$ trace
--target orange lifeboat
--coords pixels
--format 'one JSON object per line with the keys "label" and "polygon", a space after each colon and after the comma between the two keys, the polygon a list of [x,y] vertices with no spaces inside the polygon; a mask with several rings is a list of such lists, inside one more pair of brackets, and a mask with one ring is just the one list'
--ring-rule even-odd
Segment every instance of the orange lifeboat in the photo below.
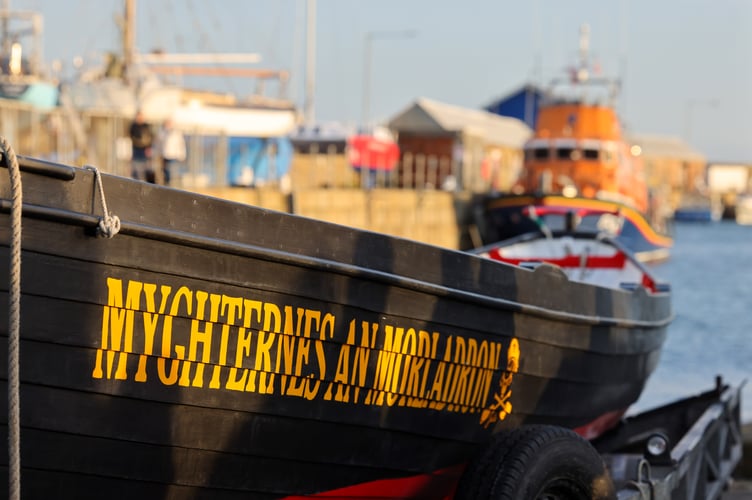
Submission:
{"label": "orange lifeboat", "polygon": [[[668,259],[671,238],[655,230],[661,225],[660,214],[651,213],[651,201],[639,147],[629,144],[623,136],[621,125],[613,104],[618,86],[611,80],[591,77],[587,59],[587,30],[583,30],[580,47],[584,48],[580,65],[572,74],[572,78],[555,82],[546,102],[541,104],[534,133],[524,148],[524,165],[512,193],[492,193],[482,196],[476,214],[480,245],[488,245],[542,231],[548,234],[565,228],[566,215],[584,212],[584,216],[569,219],[582,219],[582,224],[568,229],[575,232],[592,231],[600,236],[614,238],[635,254],[637,259],[644,262]],[[530,217],[545,212],[544,217]]]}
{"label": "orange lifeboat", "polygon": [[611,107],[580,102],[553,104],[542,108],[538,118],[538,125],[533,137],[525,146],[525,167],[518,186],[525,192],[538,192],[620,201],[642,212],[648,211],[648,198],[644,169],[638,150],[624,141],[621,134],[621,128],[615,112]]}

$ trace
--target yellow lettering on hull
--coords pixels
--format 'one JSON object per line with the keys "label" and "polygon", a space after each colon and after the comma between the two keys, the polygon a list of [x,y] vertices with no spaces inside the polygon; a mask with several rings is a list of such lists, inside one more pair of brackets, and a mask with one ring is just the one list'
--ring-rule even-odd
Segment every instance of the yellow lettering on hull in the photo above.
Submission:
{"label": "yellow lettering on hull", "polygon": [[[330,312],[302,307],[179,287],[108,277],[107,282],[107,304],[103,306],[99,349],[95,353],[92,378],[176,386],[192,389],[222,390],[350,404],[417,408],[460,413],[481,413],[480,424],[486,426],[503,419],[512,411],[511,396],[512,379],[519,367],[519,342],[511,337],[506,345],[507,365],[499,367],[500,356],[507,343],[429,330],[424,327],[375,322],[356,317],[342,323]],[[128,358],[134,356],[135,373],[128,373]],[[492,394],[493,381],[498,379],[499,393]]]}

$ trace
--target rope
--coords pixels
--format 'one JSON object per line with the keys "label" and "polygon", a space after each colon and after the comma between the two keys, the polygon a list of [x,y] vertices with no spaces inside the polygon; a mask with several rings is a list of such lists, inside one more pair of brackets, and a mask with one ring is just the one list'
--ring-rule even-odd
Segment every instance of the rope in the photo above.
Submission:
{"label": "rope", "polygon": [[[633,480],[627,481],[627,484],[633,487],[639,491],[641,500],[649,500],[654,498],[654,490],[651,475],[650,465],[648,461],[644,459],[641,459],[638,464],[637,476],[637,480]],[[645,477],[642,476],[644,472]]]}
{"label": "rope", "polygon": [[0,147],[9,172],[12,199],[11,212],[10,268],[9,279],[8,374],[8,448],[9,500],[20,500],[20,488],[21,484],[20,475],[20,412],[19,367],[20,319],[20,303],[22,212],[22,190],[20,170],[16,155],[4,137],[0,137]]}
{"label": "rope", "polygon": [[111,238],[117,234],[120,230],[121,225],[119,217],[108,211],[101,175],[98,169],[92,166],[87,166],[86,168],[94,172],[97,187],[100,194],[100,199],[104,214],[98,225],[98,235],[102,237]]}

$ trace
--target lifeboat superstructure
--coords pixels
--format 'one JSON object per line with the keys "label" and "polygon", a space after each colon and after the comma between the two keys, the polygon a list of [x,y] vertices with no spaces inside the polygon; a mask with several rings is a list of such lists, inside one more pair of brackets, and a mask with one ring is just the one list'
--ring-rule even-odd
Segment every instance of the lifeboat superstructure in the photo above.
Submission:
{"label": "lifeboat superstructure", "polygon": [[620,201],[644,213],[648,211],[647,188],[644,171],[638,148],[625,142],[622,137],[620,124],[613,108],[603,105],[579,102],[555,104],[541,108],[534,137],[525,145],[525,164],[518,188],[525,192],[539,192]]}
{"label": "lifeboat superstructure", "polygon": [[[594,209],[599,212],[620,214],[615,224],[611,215],[601,215],[590,226],[619,241],[643,262],[666,259],[673,240],[656,230],[661,224],[650,197],[640,147],[625,140],[615,104],[619,81],[593,76],[588,59],[589,29],[585,25],[581,31],[580,48],[581,61],[567,79],[555,81],[539,110],[533,136],[524,146],[524,165],[511,193],[496,193],[482,197],[477,223],[483,246],[540,230],[541,219],[531,221],[529,207],[543,207],[577,211]],[[555,225],[564,223],[545,221]]]}

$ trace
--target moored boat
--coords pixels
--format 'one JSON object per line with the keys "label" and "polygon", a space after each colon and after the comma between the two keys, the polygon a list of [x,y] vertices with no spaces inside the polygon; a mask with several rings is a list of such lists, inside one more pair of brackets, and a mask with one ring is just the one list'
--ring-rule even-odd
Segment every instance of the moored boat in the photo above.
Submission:
{"label": "moored boat", "polygon": [[[479,212],[477,216],[478,225],[482,235],[484,244],[490,244],[538,230],[540,222],[536,215],[545,213],[546,223],[551,229],[563,228],[565,223],[565,214],[570,210],[583,212],[584,219],[581,224],[609,235],[627,247],[639,261],[646,263],[655,263],[664,261],[670,257],[670,249],[673,243],[671,238],[659,232],[649,223],[641,212],[626,204],[607,200],[539,194],[520,195],[488,195],[478,204]],[[530,206],[538,210],[529,211]]]}
{"label": "moored boat", "polygon": [[712,222],[718,220],[719,217],[715,215],[710,206],[683,206],[678,208],[674,211],[673,220],[680,222]]}
{"label": "moored boat", "polygon": [[[159,50],[146,54],[138,53],[135,42],[135,24],[136,0],[128,0],[123,3],[121,30],[122,44],[119,53],[108,53],[105,66],[86,70],[76,80],[64,86],[64,98],[75,109],[82,112],[106,113],[131,118],[140,110],[148,123],[161,123],[169,118],[176,128],[187,134],[214,137],[218,136],[265,139],[285,137],[295,130],[298,121],[298,113],[293,102],[285,96],[290,76],[287,71],[252,67],[261,59],[257,53],[170,53]],[[244,88],[253,84],[258,89],[271,88],[277,90],[277,96],[255,91],[241,95],[185,85],[182,81],[196,77],[205,85],[206,79],[220,77],[231,81],[238,78]]]}
{"label": "moored boat", "polygon": [[43,21],[40,13],[31,11],[10,10],[7,0],[0,12],[0,98],[17,101],[28,104],[38,109],[45,110],[56,107],[58,103],[58,84],[42,70],[41,54]]}
{"label": "moored boat", "polygon": [[[20,187],[0,180],[0,257],[15,264],[0,273],[0,297],[3,307],[20,307],[18,326],[1,324],[0,336],[18,339],[18,358],[1,367],[3,379],[19,368],[20,391],[8,394],[20,400],[20,473],[25,498],[135,498],[300,498],[307,497],[374,498],[470,498],[482,480],[472,458],[507,432],[525,429],[526,435],[560,440],[570,428],[589,438],[604,432],[638,396],[657,363],[671,316],[670,292],[637,279],[632,287],[607,287],[570,279],[557,266],[543,265],[530,269],[470,254],[204,196],[85,169],[21,158],[22,241],[13,209]],[[13,419],[2,418],[2,434],[13,427]],[[573,455],[587,445],[571,438]],[[12,156],[3,155],[13,172]],[[20,243],[20,260],[12,251]]]}
{"label": "moored boat", "polygon": [[[531,207],[523,212],[536,218],[541,229],[477,249],[472,252],[485,257],[514,265],[531,266],[546,264],[555,266],[563,271],[570,280],[616,289],[632,289],[640,285],[653,292],[669,290],[668,284],[662,282],[628,249],[616,239],[594,227],[583,223],[589,216],[620,215],[616,213],[605,213],[601,211],[576,208],[563,209],[559,207]],[[552,228],[545,225],[544,218],[551,215],[561,216],[565,221],[563,226]]]}
{"label": "moored boat", "polygon": [[523,168],[512,193],[492,193],[478,199],[478,226],[483,245],[529,232],[535,224],[521,214],[529,205],[590,209],[594,208],[605,213],[621,211],[623,226],[612,226],[612,235],[634,252],[641,261],[663,260],[668,257],[672,241],[666,234],[665,219],[660,200],[651,197],[647,186],[640,148],[623,138],[622,129],[614,104],[618,83],[605,79],[592,77],[588,57],[588,31],[584,26],[581,41],[581,62],[567,81],[555,81],[546,101],[541,104],[533,136],[526,144]]}

